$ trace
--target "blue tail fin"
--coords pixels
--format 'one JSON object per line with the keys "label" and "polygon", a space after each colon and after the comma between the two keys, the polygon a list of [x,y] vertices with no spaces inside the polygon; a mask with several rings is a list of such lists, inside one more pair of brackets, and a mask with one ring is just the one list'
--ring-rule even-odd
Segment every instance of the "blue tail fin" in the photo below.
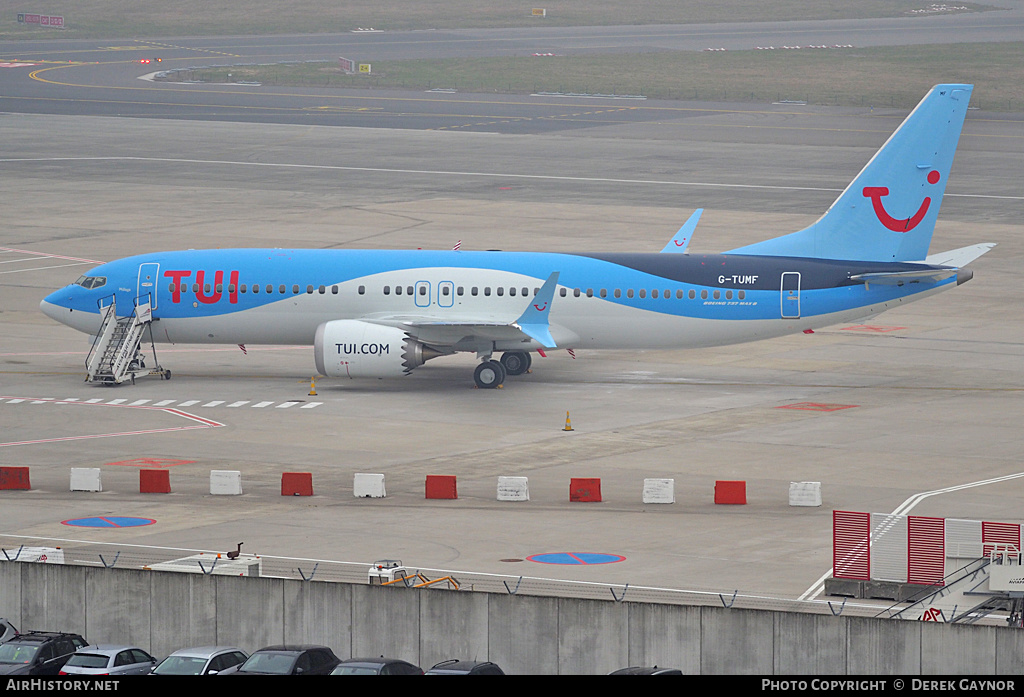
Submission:
{"label": "blue tail fin", "polygon": [[919,261],[926,257],[973,87],[965,84],[945,84],[934,86],[924,98],[820,219],[807,228],[784,236],[732,250],[725,253],[873,261]]}

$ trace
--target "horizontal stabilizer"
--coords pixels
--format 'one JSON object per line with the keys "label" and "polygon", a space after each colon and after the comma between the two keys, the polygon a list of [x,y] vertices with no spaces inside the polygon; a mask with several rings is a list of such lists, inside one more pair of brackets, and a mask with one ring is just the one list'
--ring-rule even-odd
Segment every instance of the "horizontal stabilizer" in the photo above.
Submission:
{"label": "horizontal stabilizer", "polygon": [[851,280],[882,285],[902,285],[908,282],[923,281],[940,281],[956,275],[958,270],[954,268],[929,268],[920,270],[889,272],[865,273],[851,276]]}
{"label": "horizontal stabilizer", "polygon": [[924,260],[925,264],[957,267],[961,267],[965,266],[989,251],[997,245],[994,243],[983,243],[957,249],[930,255]]}

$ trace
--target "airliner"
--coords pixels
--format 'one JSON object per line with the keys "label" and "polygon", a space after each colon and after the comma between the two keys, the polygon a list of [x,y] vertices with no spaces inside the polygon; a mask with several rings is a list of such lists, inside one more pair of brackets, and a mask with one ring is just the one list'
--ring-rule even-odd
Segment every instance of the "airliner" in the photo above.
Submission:
{"label": "airliner", "polygon": [[313,345],[316,370],[328,377],[383,378],[406,376],[429,360],[459,352],[476,353],[475,384],[490,389],[530,369],[533,355],[556,349],[662,349],[718,346],[782,336],[865,319],[971,280],[973,272],[965,266],[996,245],[985,243],[928,256],[928,250],[973,88],[967,84],[943,84],[933,87],[821,218],[803,230],[718,254],[689,254],[689,243],[700,216],[698,210],[659,253],[576,252],[570,253],[438,250],[243,249],[177,251],[145,254],[102,264],[40,302],[44,314],[83,333],[98,335],[106,307],[115,304],[114,316],[128,316],[144,304],[153,341],[173,343]]}

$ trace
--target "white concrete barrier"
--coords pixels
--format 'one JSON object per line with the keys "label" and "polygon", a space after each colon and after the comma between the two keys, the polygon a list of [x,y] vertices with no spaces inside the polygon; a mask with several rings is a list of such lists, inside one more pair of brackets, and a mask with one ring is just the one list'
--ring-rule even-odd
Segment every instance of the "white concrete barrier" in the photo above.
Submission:
{"label": "white concrete barrier", "polygon": [[671,504],[675,503],[674,490],[674,479],[665,479],[649,478],[644,480],[643,495],[643,503],[662,504]]}
{"label": "white concrete barrier", "polygon": [[70,491],[91,491],[98,492],[102,491],[101,476],[101,470],[98,468],[71,468],[70,473]]}
{"label": "white concrete barrier", "polygon": [[529,501],[528,477],[499,476],[498,478],[497,491],[497,501]]}
{"label": "white concrete barrier", "polygon": [[386,495],[384,474],[368,473],[355,473],[353,483],[353,492],[355,497],[362,498],[384,498]]}
{"label": "white concrete barrier", "polygon": [[805,506],[814,507],[822,505],[821,496],[821,482],[791,482],[789,490],[789,506]]}
{"label": "white concrete barrier", "polygon": [[241,475],[241,471],[214,470],[210,472],[210,493],[213,495],[242,495]]}

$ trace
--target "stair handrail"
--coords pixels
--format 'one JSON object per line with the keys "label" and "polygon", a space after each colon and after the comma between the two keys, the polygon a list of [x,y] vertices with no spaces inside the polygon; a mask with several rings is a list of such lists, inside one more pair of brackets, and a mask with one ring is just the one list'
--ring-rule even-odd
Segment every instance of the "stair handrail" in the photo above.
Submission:
{"label": "stair handrail", "polygon": [[[89,352],[86,358],[85,364],[91,378],[95,368],[92,364],[93,356],[110,323],[116,321],[116,298],[114,293],[97,299],[97,306],[102,319],[101,323]],[[109,299],[109,304],[104,306],[104,301]]]}
{"label": "stair handrail", "polygon": [[981,557],[970,561],[969,563],[945,576],[942,584],[933,584],[924,586],[915,596],[910,604],[900,610],[893,612],[894,608],[906,601],[896,603],[875,615],[878,617],[887,612],[889,619],[904,619],[900,616],[931,601],[936,597],[950,593],[953,586],[966,579],[972,578],[989,565],[990,561],[988,557]]}

